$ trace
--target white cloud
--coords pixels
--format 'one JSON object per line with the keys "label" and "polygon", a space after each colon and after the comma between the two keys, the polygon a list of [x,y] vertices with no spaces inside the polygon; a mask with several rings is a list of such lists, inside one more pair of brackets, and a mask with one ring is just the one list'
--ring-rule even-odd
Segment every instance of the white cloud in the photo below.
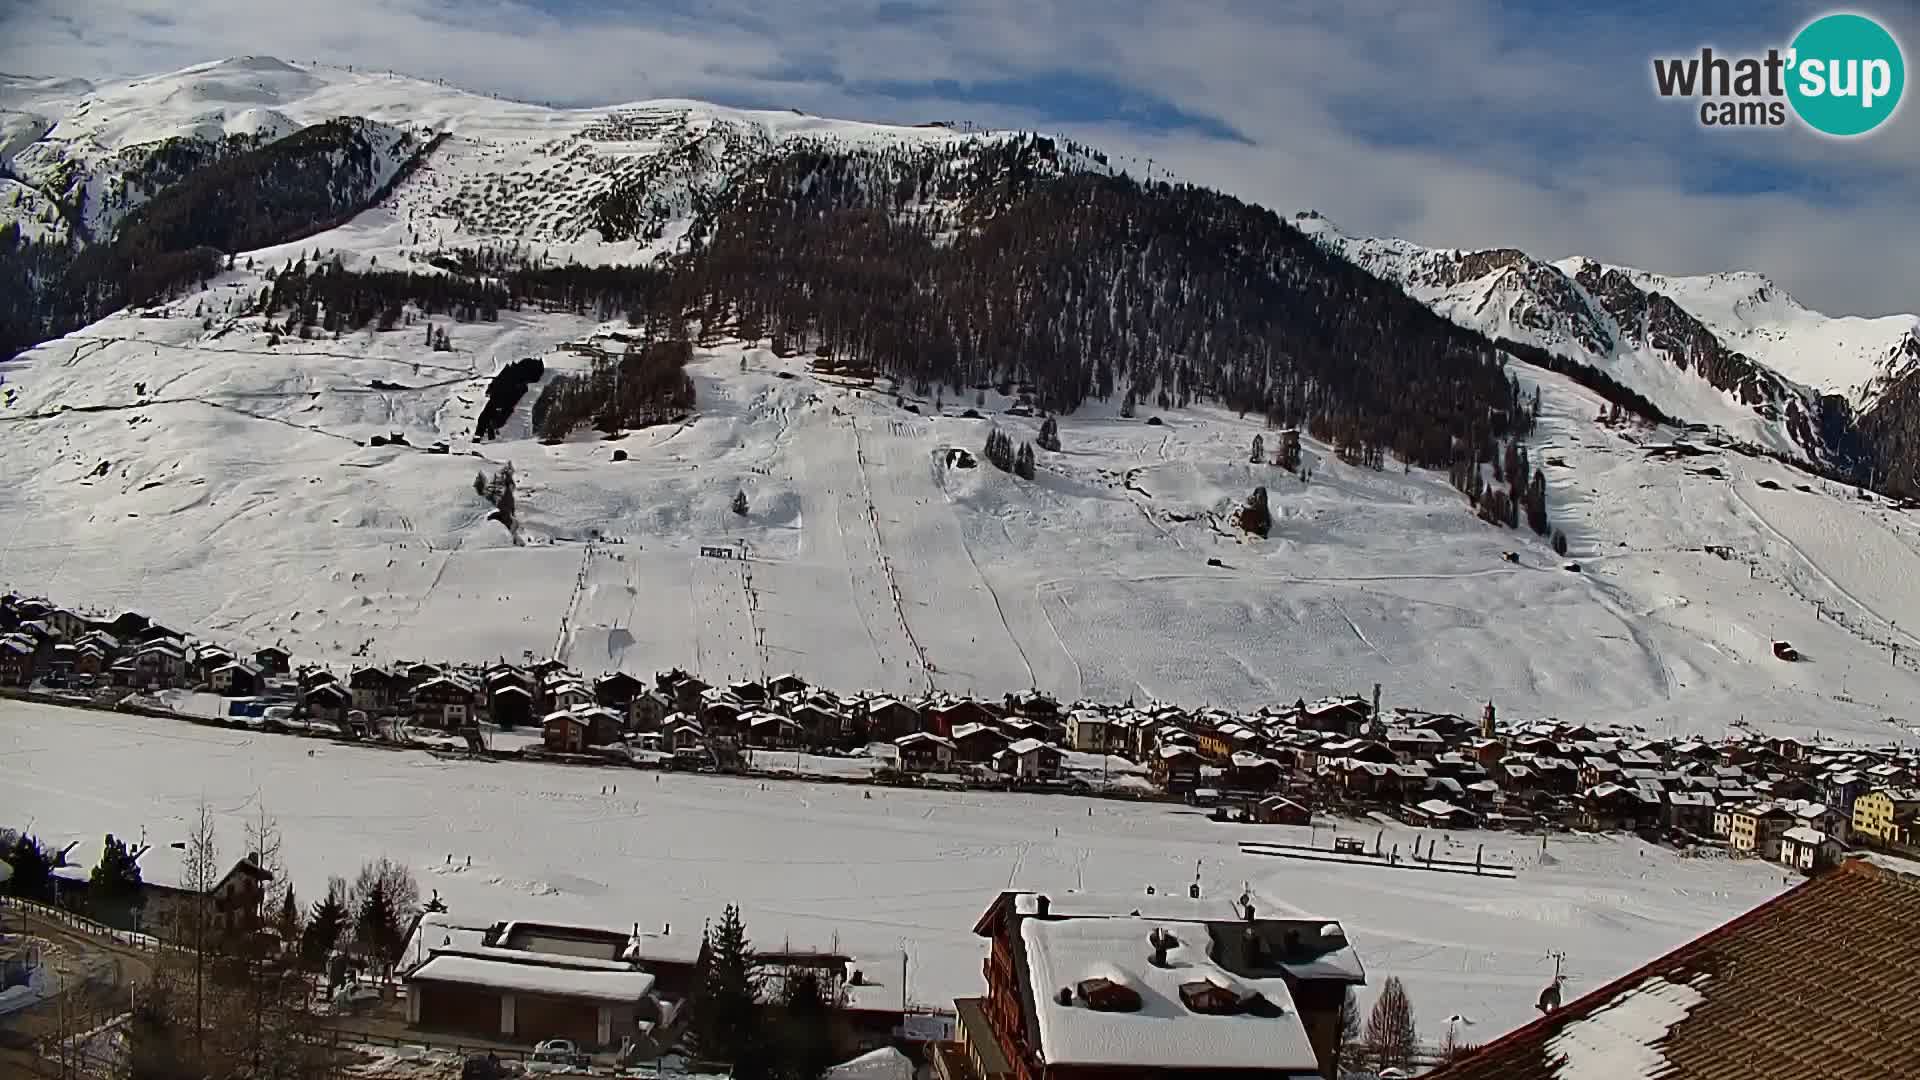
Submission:
{"label": "white cloud", "polygon": [[[1862,143],[1837,143],[1796,131],[1707,133],[1682,104],[1654,100],[1646,61],[1655,54],[1684,54],[1711,40],[1759,48],[1793,31],[1796,15],[1756,16],[1753,5],[1723,5],[1724,20],[1694,8],[1672,27],[1573,7],[1561,15],[1501,12],[1491,0],[1353,0],[1343,5],[1127,0],[962,0],[941,4],[895,0],[736,0],[548,10],[526,0],[199,0],[29,0],[6,16],[0,70],[96,76],[168,69],[219,56],[257,53],[399,70],[528,100],[582,103],[681,95],[878,119],[954,118],[1063,131],[1288,212],[1314,206],[1351,229],[1455,246],[1513,245],[1548,258],[1577,253],[1673,273],[1759,268],[1813,306],[1840,313],[1917,309],[1920,251],[1901,242],[1920,197],[1920,108],[1909,103],[1890,129]],[[1041,101],[1026,109],[966,103],[967,85],[1063,73],[1140,92],[1241,133],[1244,143],[1104,122],[1067,124]],[[955,83],[962,101],[903,96],[898,84]],[[1896,26],[1911,52],[1920,41],[1920,19]]]}

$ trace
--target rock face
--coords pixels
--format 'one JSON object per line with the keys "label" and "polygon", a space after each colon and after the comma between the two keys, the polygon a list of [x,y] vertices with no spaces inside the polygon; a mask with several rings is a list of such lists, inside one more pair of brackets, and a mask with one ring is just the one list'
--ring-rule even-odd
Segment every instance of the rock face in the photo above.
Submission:
{"label": "rock face", "polygon": [[1807,310],[1762,275],[1742,272],[1679,279],[1615,266],[1580,257],[1549,263],[1512,248],[1448,250],[1346,234],[1318,214],[1307,212],[1293,222],[1325,247],[1373,274],[1392,281],[1445,317],[1494,337],[1530,345],[1600,372],[1649,400],[1667,416],[1723,432],[1729,438],[1908,495],[1920,481],[1920,317],[1834,318]]}

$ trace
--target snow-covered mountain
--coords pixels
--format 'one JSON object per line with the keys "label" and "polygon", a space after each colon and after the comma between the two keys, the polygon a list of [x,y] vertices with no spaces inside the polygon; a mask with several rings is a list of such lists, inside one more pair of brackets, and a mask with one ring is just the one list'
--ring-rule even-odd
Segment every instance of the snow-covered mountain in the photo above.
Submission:
{"label": "snow-covered mountain", "polygon": [[[557,109],[505,101],[410,77],[247,56],[207,63],[165,74],[97,87],[79,80],[33,80],[6,76],[0,87],[0,171],[38,197],[0,187],[0,219],[42,220],[47,204],[59,205],[84,239],[102,241],[136,207],[183,172],[181,161],[196,167],[339,116],[356,117],[416,133],[423,140],[444,134],[431,190],[417,193],[433,202],[442,244],[519,243],[538,245],[552,258],[608,263],[660,250],[701,199],[712,198],[739,167],[785,143],[924,144],[994,138],[959,134],[942,127],[903,127],[828,120],[792,112],[739,110],[680,100],[647,101],[608,107]],[[615,216],[621,219],[618,237],[601,235]]]}
{"label": "snow-covered mountain", "polygon": [[1511,248],[1472,250],[1426,248],[1400,239],[1355,236],[1312,211],[1298,215],[1294,223],[1332,250],[1402,287],[1446,317],[1492,336],[1534,345],[1595,368],[1643,395],[1671,416],[1722,429],[1737,439],[1812,462],[1832,463],[1846,450],[1834,436],[1852,417],[1871,413],[1900,381],[1920,371],[1920,316],[1832,317],[1807,309],[1763,275],[1746,271],[1696,276],[1667,276],[1574,257],[1548,262]]}
{"label": "snow-covered mountain", "polygon": [[[1383,685],[1391,703],[1626,720],[1661,730],[1717,731],[1730,724],[1901,738],[1920,680],[1898,612],[1920,608],[1920,529],[1893,505],[1729,449],[1680,459],[1672,426],[1595,422],[1607,400],[1565,375],[1514,363],[1519,394],[1541,400],[1529,443],[1575,572],[1535,533],[1484,524],[1444,475],[1365,457],[1307,430],[1297,469],[1249,459],[1253,439],[1280,441],[1258,412],[1219,407],[1183,383],[1123,408],[1124,381],[1059,420],[1061,452],[1039,451],[1032,479],[960,462],[995,427],[1029,441],[1040,427],[1013,380],[870,379],[776,346],[782,325],[716,325],[693,355],[694,411],[682,424],[534,439],[533,406],[554,381],[620,359],[636,328],[583,303],[504,303],[484,314],[396,303],[361,323],[332,310],[261,306],[294,266],[505,287],[462,252],[515,252],[549,267],[626,265],[685,248],[688,233],[755,182],[826,183],[807,155],[837,147],[892,147],[918,171],[975,171],[961,190],[1019,191],[989,152],[1014,136],[848,122],[675,101],[567,111],[502,101],[416,80],[251,58],[102,87],[23,79],[0,83],[13,176],[98,246],[139,200],[178,192],[141,183],[291,143],[336,118],[407,141],[363,210],[209,268],[150,305],[116,312],[0,364],[6,483],[0,485],[0,584],[84,605],[133,608],[234,642],[282,642],[306,659],[560,655],[588,669],[689,667],[723,676],[792,669],[838,689],[1049,690],[1059,695],[1249,705]],[[1340,235],[1308,219],[1322,242],[1457,320],[1593,364],[1679,419],[1716,424],[1788,456],[1812,456],[1822,394],[1872,382],[1850,368],[1827,381],[1782,372],[1723,343],[1736,332],[1806,343],[1819,325],[1871,356],[1882,322],[1836,320],[1596,265],[1539,263],[1517,252],[1441,253]],[[947,246],[986,208],[937,206],[940,183],[885,188],[891,221],[926,214]],[[497,373],[529,357],[545,372],[488,440],[474,430]],[[504,529],[472,482],[510,462],[518,479],[518,530]],[[1311,260],[1283,250],[1302,290],[1337,276],[1391,294],[1280,229]],[[1258,486],[1271,500],[1272,535],[1256,541],[1233,527],[1233,510]],[[1788,665],[1770,650],[1783,637],[1807,660]],[[728,563],[699,556],[715,544],[749,556]],[[1097,158],[1068,155],[1061,170],[1098,170]]]}

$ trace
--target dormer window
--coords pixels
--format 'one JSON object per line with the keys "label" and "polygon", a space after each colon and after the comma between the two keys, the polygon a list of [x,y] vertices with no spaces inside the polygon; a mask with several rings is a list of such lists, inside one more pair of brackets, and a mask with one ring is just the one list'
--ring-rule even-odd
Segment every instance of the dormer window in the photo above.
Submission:
{"label": "dormer window", "polygon": [[1179,993],[1183,1004],[1192,1012],[1207,1015],[1234,1015],[1242,1011],[1241,1002],[1237,994],[1209,980],[1199,980],[1180,985]]}
{"label": "dormer window", "polygon": [[1138,992],[1131,987],[1104,977],[1093,977],[1081,981],[1077,986],[1078,995],[1091,1010],[1102,1012],[1138,1012],[1142,1006],[1142,1000]]}

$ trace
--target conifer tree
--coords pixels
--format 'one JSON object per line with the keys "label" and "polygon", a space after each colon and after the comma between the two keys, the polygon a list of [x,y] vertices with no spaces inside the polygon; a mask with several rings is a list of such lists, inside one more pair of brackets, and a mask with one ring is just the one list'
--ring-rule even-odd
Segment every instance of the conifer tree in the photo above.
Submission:
{"label": "conifer tree", "polygon": [[1261,435],[1257,434],[1253,436],[1249,460],[1251,464],[1264,464],[1264,441]]}
{"label": "conifer tree", "polygon": [[344,889],[330,887],[323,900],[316,904],[300,938],[300,954],[302,963],[310,970],[318,970],[335,949],[347,924],[348,917],[344,904]]}

